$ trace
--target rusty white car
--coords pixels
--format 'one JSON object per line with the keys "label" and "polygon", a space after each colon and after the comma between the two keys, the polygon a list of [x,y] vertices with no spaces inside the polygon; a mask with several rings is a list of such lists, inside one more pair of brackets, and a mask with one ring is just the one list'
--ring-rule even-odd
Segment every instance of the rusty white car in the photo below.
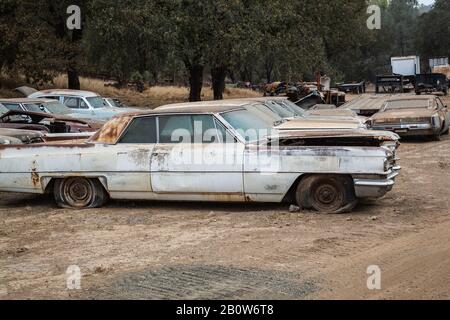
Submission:
{"label": "rusty white car", "polygon": [[242,103],[232,107],[211,104],[189,109],[184,108],[124,114],[112,119],[90,139],[82,143],[0,146],[0,191],[43,194],[52,192],[59,207],[85,208],[102,206],[109,199],[139,199],[181,201],[212,201],[298,203],[303,207],[329,213],[338,213],[351,210],[360,198],[379,198],[391,190],[400,169],[396,162],[395,150],[384,146],[385,142],[396,143],[398,136],[392,133],[355,129],[335,131],[273,131],[271,122],[248,111]]}

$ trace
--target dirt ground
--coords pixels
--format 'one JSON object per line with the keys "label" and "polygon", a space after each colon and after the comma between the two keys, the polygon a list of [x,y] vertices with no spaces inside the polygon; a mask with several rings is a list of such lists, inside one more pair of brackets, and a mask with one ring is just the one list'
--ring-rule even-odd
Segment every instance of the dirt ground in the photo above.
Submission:
{"label": "dirt ground", "polygon": [[[450,138],[446,135],[441,142],[418,140],[403,142],[399,152],[403,169],[394,190],[381,200],[359,204],[352,214],[336,215],[323,215],[312,212],[289,213],[287,205],[141,202],[113,202],[103,209],[74,211],[57,208],[51,198],[31,195],[0,194],[0,299],[268,299],[450,299]],[[368,290],[367,285],[367,267],[375,265],[381,269],[381,290]],[[81,290],[68,290],[66,270],[72,265],[79,266],[81,274]]]}

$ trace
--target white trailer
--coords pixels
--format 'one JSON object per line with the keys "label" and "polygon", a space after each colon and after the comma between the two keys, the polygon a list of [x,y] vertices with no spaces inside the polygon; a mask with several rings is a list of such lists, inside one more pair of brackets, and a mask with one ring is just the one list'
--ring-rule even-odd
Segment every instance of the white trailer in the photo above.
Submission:
{"label": "white trailer", "polygon": [[430,70],[432,70],[436,67],[444,66],[447,67],[449,66],[449,58],[447,57],[443,57],[439,58],[433,58],[429,59],[429,62]]}
{"label": "white trailer", "polygon": [[420,57],[416,56],[405,56],[403,57],[392,57],[391,59],[392,73],[395,74],[406,76],[414,76],[421,73],[420,61]]}

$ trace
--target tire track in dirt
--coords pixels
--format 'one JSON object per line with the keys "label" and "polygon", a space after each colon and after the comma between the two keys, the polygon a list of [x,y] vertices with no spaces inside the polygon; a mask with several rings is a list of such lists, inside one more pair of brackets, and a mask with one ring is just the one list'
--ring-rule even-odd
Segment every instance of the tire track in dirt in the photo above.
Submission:
{"label": "tire track in dirt", "polygon": [[296,275],[292,273],[209,265],[179,265],[141,271],[136,273],[126,274],[100,286],[89,289],[84,296],[89,298],[102,299],[119,299],[125,297],[129,299],[196,299],[200,300],[209,299],[262,299],[266,298],[277,299],[301,299],[318,289],[312,282],[303,281]]}

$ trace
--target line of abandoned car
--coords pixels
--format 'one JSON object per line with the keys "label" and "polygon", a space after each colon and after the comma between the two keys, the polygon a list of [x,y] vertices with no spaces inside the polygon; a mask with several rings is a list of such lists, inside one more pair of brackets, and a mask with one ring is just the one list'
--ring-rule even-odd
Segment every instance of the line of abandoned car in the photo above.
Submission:
{"label": "line of abandoned car", "polygon": [[[40,92],[27,92],[29,97],[22,99],[0,99],[0,191],[37,194],[52,193],[58,206],[78,209],[100,207],[110,199],[190,201],[261,202],[295,203],[303,208],[328,213],[339,213],[351,211],[360,199],[377,199],[390,192],[401,169],[398,163],[397,152],[400,136],[428,136],[435,140],[449,132],[450,117],[447,108],[439,97],[406,95],[376,96],[366,95],[340,107],[317,105],[304,108],[284,97],[267,97],[164,105],[149,111],[116,106],[94,93],[68,90],[48,90]],[[363,117],[365,107],[375,109],[370,118]]]}

